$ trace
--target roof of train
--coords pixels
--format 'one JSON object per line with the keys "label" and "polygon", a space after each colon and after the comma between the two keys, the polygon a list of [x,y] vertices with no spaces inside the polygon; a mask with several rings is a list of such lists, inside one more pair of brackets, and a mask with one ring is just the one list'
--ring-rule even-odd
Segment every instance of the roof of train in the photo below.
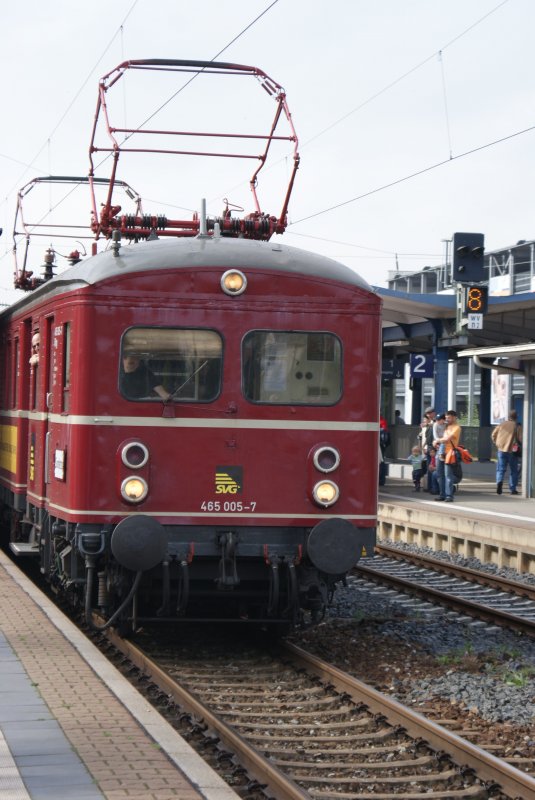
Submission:
{"label": "roof of train", "polygon": [[11,312],[48,296],[130,273],[167,269],[185,269],[193,267],[219,267],[225,269],[235,268],[245,270],[264,269],[334,280],[374,293],[374,289],[356,273],[348,267],[327,257],[275,242],[208,236],[199,236],[192,238],[162,239],[133,244],[122,243],[117,257],[110,249],[82,261],[51,279],[5,310]]}

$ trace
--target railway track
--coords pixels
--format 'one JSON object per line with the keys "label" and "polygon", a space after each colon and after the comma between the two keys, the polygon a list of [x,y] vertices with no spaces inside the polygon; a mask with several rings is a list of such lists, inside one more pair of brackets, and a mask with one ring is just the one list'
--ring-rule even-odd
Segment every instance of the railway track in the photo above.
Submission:
{"label": "railway track", "polygon": [[432,721],[291,644],[277,647],[270,652],[248,646],[218,648],[199,644],[178,648],[152,642],[150,654],[138,644],[110,634],[112,643],[172,702],[194,717],[209,737],[217,739],[222,759],[232,753],[268,796],[277,800],[364,800],[369,798],[414,800],[418,798],[535,798],[535,779]]}
{"label": "railway track", "polygon": [[411,553],[395,548],[381,545],[376,548],[376,554],[373,558],[361,560],[355,571],[355,575],[369,580],[450,608],[459,613],[470,615],[489,623],[499,625],[535,637],[535,589],[529,585],[501,578],[488,573],[459,566],[445,561]]}

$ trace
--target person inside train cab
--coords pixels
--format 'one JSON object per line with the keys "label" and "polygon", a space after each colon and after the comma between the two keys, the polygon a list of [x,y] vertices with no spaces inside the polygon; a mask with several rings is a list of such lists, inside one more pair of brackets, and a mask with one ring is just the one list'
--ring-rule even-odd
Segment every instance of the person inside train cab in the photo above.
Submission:
{"label": "person inside train cab", "polygon": [[165,401],[171,400],[171,395],[159,381],[153,372],[139,356],[130,354],[122,356],[122,366],[120,378],[120,387],[123,394],[127,397],[133,399],[139,399],[149,397],[152,391]]}
{"label": "person inside train cab", "polygon": [[31,354],[29,362],[32,367],[36,367],[39,362],[40,340],[40,335],[39,331],[35,331],[32,337],[31,344]]}

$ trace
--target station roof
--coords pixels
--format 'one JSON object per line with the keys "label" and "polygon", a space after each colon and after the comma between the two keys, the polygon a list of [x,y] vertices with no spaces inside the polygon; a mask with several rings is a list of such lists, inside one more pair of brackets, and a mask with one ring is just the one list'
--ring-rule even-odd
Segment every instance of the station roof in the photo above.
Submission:
{"label": "station roof", "polygon": [[531,362],[535,361],[535,343],[531,342],[522,344],[493,347],[471,348],[459,351],[459,357],[473,357],[479,366],[495,369],[499,372],[516,372],[521,373],[525,372],[525,362]]}
{"label": "station roof", "polygon": [[519,345],[535,341],[535,291],[506,296],[489,296],[488,310],[484,317],[482,330],[466,330],[460,336],[456,332],[456,298],[454,292],[447,294],[415,294],[378,287],[376,291],[383,299],[383,347],[392,348],[392,356],[413,352],[428,352],[432,349],[436,335],[441,346],[450,346],[458,350],[469,348],[488,348]]}

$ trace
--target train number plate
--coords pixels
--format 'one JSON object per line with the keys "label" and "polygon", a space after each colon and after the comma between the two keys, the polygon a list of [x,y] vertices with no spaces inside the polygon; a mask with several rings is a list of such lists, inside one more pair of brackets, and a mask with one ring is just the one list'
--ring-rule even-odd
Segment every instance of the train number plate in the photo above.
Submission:
{"label": "train number plate", "polygon": [[229,500],[221,501],[203,501],[200,506],[202,511],[207,512],[220,512],[235,513],[254,512],[257,504],[256,501],[244,502],[245,501]]}

